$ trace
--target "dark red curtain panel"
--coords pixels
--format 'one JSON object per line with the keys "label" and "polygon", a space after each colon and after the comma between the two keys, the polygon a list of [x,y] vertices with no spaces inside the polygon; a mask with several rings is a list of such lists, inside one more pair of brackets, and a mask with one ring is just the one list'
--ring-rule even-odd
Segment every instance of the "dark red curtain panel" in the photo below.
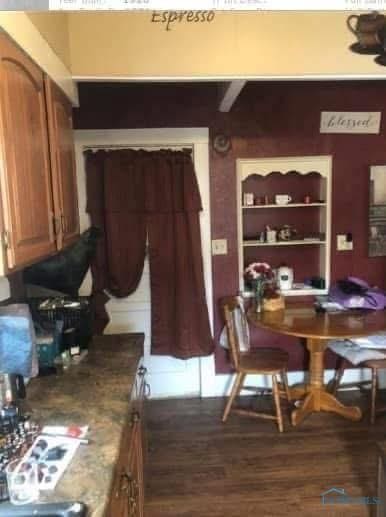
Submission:
{"label": "dark red curtain panel", "polygon": [[202,209],[200,196],[191,156],[188,151],[140,151],[126,150],[86,152],[87,187],[87,210],[90,215],[92,224],[102,229],[104,237],[99,242],[98,250],[92,268],[96,321],[96,331],[101,333],[109,321],[104,306],[107,300],[105,290],[118,297],[125,297],[136,290],[142,274],[146,248],[146,238],[148,238],[151,285],[152,339],[152,354],[169,355],[182,359],[212,354],[214,345],[211,335],[205,296],[199,217],[199,213]]}

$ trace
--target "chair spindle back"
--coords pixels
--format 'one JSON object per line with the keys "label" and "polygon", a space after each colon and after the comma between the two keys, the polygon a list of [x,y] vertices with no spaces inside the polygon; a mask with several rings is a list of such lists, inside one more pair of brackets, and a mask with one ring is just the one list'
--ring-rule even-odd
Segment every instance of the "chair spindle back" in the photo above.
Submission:
{"label": "chair spindle back", "polygon": [[241,296],[236,296],[232,297],[226,297],[221,299],[221,305],[226,326],[229,349],[233,366],[237,370],[239,363],[239,356],[242,351],[248,351],[250,347],[249,339],[248,324],[245,313],[243,300]]}

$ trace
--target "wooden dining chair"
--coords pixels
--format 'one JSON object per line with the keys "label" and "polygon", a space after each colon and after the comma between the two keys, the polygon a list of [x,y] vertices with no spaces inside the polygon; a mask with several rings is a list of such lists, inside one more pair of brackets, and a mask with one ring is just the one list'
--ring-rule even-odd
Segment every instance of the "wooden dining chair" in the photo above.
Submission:
{"label": "wooden dining chair", "polygon": [[369,368],[371,371],[371,379],[367,380],[348,383],[342,383],[342,379],[344,374],[345,368],[353,365],[346,358],[339,356],[339,360],[338,365],[335,371],[334,378],[329,382],[331,392],[335,395],[339,389],[342,389],[352,387],[357,387],[362,390],[365,386],[369,386],[371,395],[370,400],[370,423],[374,425],[377,414],[381,414],[386,412],[386,406],[380,406],[376,403],[378,387],[378,372],[381,370],[386,369],[386,359],[369,359],[359,363],[359,366],[363,368]]}
{"label": "wooden dining chair", "polygon": [[[261,348],[250,350],[249,332],[242,332],[249,327],[244,308],[243,300],[241,296],[221,298],[220,302],[225,322],[231,362],[236,372],[236,377],[222,416],[222,422],[226,421],[231,410],[236,413],[244,415],[253,416],[276,421],[280,432],[283,432],[283,421],[280,400],[281,395],[290,401],[290,395],[287,378],[288,353],[278,348]],[[275,408],[275,415],[238,408],[232,408],[235,399],[243,389],[258,392],[266,391],[266,388],[260,388],[244,386],[244,380],[248,374],[270,375],[272,382],[272,390]],[[279,377],[281,381],[281,386],[278,381]]]}

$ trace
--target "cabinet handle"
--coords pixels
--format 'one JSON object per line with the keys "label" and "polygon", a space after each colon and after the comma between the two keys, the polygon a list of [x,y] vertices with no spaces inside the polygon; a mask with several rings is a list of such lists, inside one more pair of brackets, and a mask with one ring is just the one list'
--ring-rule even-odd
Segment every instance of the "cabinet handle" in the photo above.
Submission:
{"label": "cabinet handle", "polygon": [[118,498],[123,494],[121,493],[129,493],[131,490],[131,485],[132,479],[130,475],[126,472],[125,471],[121,473],[120,478],[119,486],[117,490],[116,489],[115,497]]}
{"label": "cabinet handle", "polygon": [[62,213],[60,220],[61,218],[61,225],[62,233],[65,234],[66,232],[66,218]]}
{"label": "cabinet handle", "polygon": [[6,250],[10,248],[10,236],[9,231],[5,230],[2,233],[2,243],[5,250],[6,248]]}
{"label": "cabinet handle", "polygon": [[135,517],[137,514],[137,500],[132,497],[130,497],[129,500],[129,517]]}
{"label": "cabinet handle", "polygon": [[140,421],[140,413],[137,411],[133,411],[131,414],[131,425],[133,425],[138,422]]}
{"label": "cabinet handle", "polygon": [[137,514],[137,505],[139,494],[139,486],[136,480],[134,479],[133,478],[130,484],[130,492],[128,497],[129,507],[129,516],[131,517],[135,517]]}
{"label": "cabinet handle", "polygon": [[60,218],[53,215],[52,220],[53,220],[54,234],[57,235],[60,233]]}

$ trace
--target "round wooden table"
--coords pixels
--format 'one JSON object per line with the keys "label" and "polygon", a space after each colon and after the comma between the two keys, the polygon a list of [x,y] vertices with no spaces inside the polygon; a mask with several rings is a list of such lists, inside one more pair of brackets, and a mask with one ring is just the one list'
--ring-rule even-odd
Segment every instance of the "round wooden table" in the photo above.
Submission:
{"label": "round wooden table", "polygon": [[356,422],[362,415],[360,408],[353,406],[346,406],[339,401],[332,394],[328,392],[324,384],[324,353],[329,340],[351,338],[370,335],[386,330],[386,311],[375,311],[353,310],[334,313],[316,312],[313,306],[305,305],[289,304],[288,308],[278,311],[256,313],[252,307],[248,312],[248,319],[255,326],[283,334],[305,338],[310,355],[309,376],[308,383],[303,386],[290,388],[292,400],[303,399],[300,407],[294,410],[291,415],[292,424],[296,426],[310,413],[323,411],[334,412]]}

